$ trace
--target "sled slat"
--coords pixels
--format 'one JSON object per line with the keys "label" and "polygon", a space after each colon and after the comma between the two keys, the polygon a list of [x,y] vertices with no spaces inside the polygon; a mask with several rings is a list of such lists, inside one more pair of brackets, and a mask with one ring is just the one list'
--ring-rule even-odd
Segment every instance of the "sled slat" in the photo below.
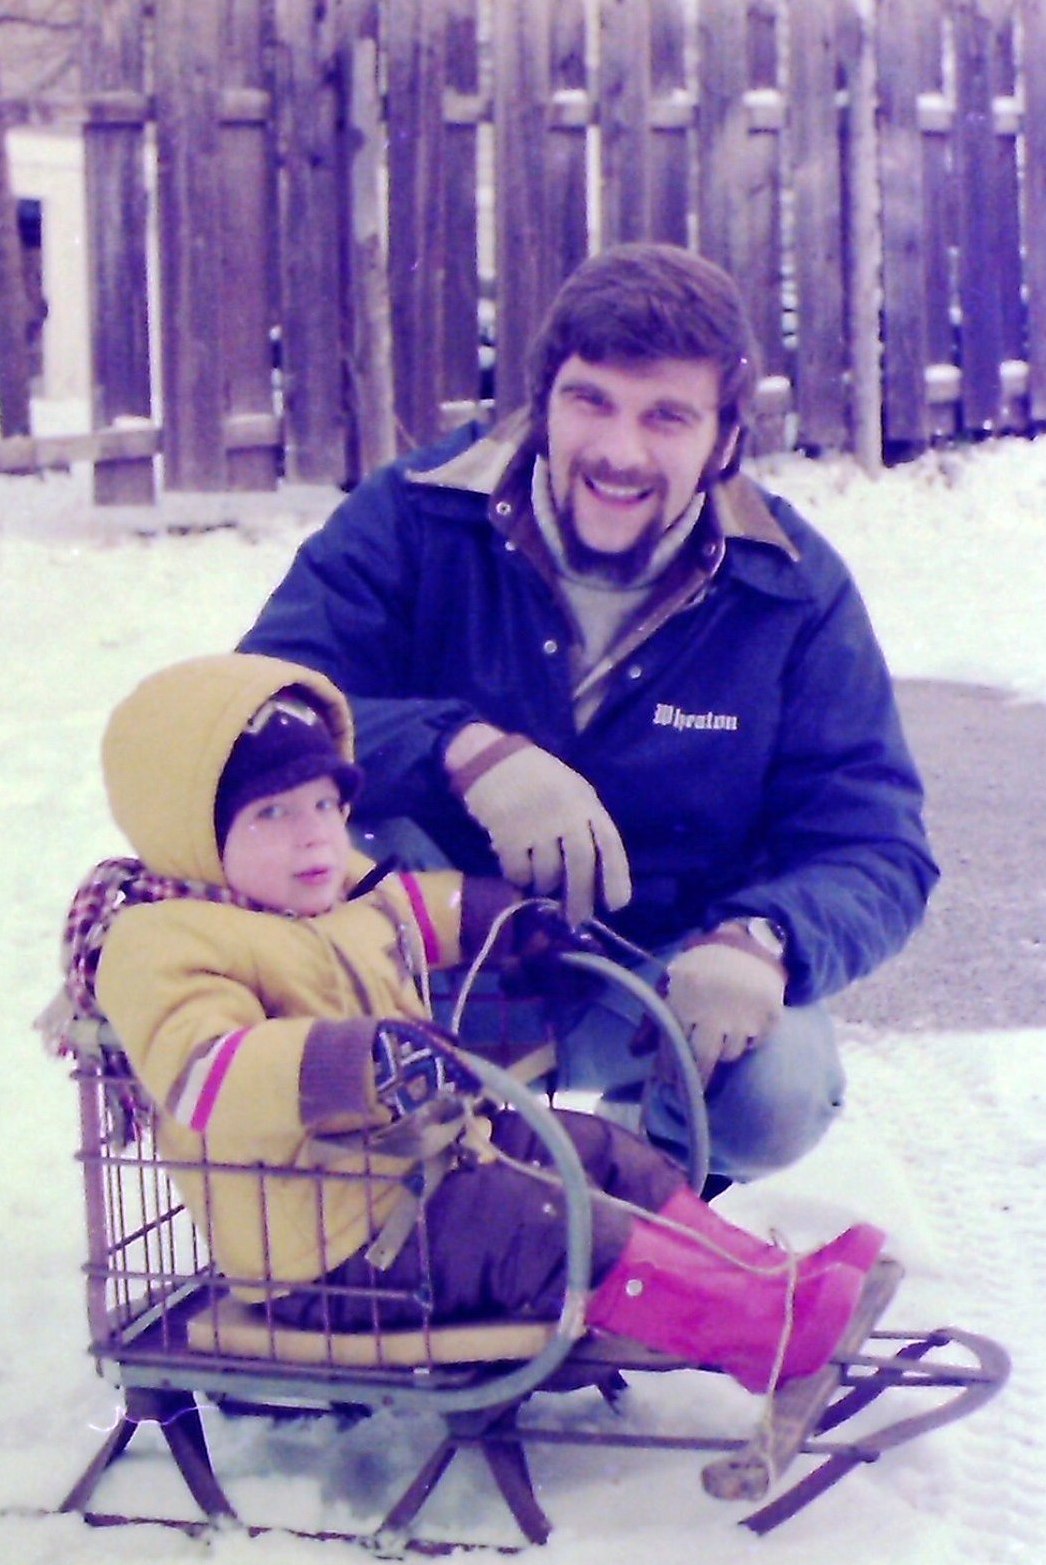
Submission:
{"label": "sled slat", "polygon": [[869,1273],[858,1307],[835,1356],[820,1372],[793,1380],[778,1389],[772,1399],[769,1419],[739,1451],[706,1464],[701,1477],[706,1492],[719,1499],[752,1501],[762,1498],[816,1427],[827,1404],[839,1386],[847,1354],[858,1351],[871,1330],[892,1299],[903,1276],[903,1269],[897,1261],[884,1257]]}

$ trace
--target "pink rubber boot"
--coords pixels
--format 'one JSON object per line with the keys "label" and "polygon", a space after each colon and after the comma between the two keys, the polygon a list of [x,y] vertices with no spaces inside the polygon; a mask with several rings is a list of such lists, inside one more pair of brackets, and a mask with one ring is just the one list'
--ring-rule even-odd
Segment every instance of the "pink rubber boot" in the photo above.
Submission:
{"label": "pink rubber boot", "polygon": [[778,1382],[814,1373],[827,1363],[852,1317],[863,1289],[864,1275],[858,1269],[838,1262],[826,1265],[807,1275],[795,1274],[793,1290],[787,1264],[768,1272],[739,1258],[726,1258],[697,1241],[638,1220],[618,1261],[590,1297],[585,1317],[591,1328],[627,1337],[700,1366],[725,1370],[750,1392],[764,1392],[770,1387],[778,1354],[782,1353]]}
{"label": "pink rubber boot", "polygon": [[[688,1186],[681,1186],[663,1207],[660,1215],[703,1236],[716,1246],[750,1264],[769,1266],[785,1261],[786,1253],[781,1247],[746,1232],[724,1218]],[[858,1223],[798,1261],[800,1275],[808,1275],[825,1265],[839,1263],[852,1266],[865,1275],[876,1262],[886,1241],[886,1233],[872,1224]]]}

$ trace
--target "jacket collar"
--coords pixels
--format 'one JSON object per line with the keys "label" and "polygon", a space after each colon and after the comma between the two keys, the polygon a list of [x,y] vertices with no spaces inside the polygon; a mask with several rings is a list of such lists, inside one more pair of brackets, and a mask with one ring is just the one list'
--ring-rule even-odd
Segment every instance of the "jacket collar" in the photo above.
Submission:
{"label": "jacket collar", "polygon": [[[505,524],[527,491],[520,481],[524,474],[528,485],[531,453],[528,440],[529,418],[526,409],[519,409],[496,424],[485,436],[434,469],[408,471],[410,481],[423,486],[469,492],[489,499],[491,518],[501,531],[515,530]],[[758,487],[743,474],[715,487],[713,494],[715,515],[723,540],[736,539],[770,545],[780,550],[794,563],[801,557],[797,548],[775,519]]]}
{"label": "jacket collar", "polygon": [[525,446],[529,420],[525,409],[520,409],[494,425],[489,432],[443,463],[432,469],[408,469],[407,476],[410,482],[424,486],[464,491],[490,498],[494,496],[513,461]]}
{"label": "jacket collar", "polygon": [[[626,626],[607,653],[574,690],[575,698],[605,682],[618,666],[676,614],[694,606],[705,597],[726,560],[738,578],[774,597],[804,597],[809,589],[802,577],[789,567],[800,560],[799,550],[777,521],[760,489],[748,477],[739,474],[712,489],[699,525],[678,558],[672,562],[631,624]],[[408,471],[409,482],[443,492],[465,492],[486,499],[489,521],[536,570],[575,634],[580,634],[549,551],[533,513],[530,490],[534,453],[525,409],[498,423],[488,434],[433,469]],[[730,549],[731,540],[771,547]]]}

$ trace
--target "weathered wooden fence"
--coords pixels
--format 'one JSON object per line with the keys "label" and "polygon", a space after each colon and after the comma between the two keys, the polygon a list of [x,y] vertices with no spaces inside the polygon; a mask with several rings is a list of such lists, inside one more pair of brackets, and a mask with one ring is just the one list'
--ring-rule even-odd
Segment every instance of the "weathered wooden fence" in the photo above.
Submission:
{"label": "weathered wooden fence", "polygon": [[695,246],[733,272],[745,294],[764,353],[755,440],[761,447],[854,448],[869,464],[942,437],[1034,428],[1046,419],[1046,0],[547,0],[84,0],[83,124],[90,231],[94,429],[70,440],[0,439],[0,470],[89,456],[101,502],[151,499],[157,451],[168,489],[267,488],[279,480],[350,482],[398,448],[430,437],[474,405],[483,390],[478,321],[489,314],[494,339],[496,412],[516,406],[523,394],[527,343],[558,283],[586,253],[620,239],[653,237]]}

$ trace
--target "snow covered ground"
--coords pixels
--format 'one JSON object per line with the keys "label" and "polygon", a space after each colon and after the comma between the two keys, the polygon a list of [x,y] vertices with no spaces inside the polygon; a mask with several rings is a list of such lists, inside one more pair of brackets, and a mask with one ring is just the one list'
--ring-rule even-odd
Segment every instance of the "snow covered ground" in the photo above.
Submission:
{"label": "snow covered ground", "polygon": [[[325,515],[336,495],[295,489],[272,497],[179,497],[155,511],[99,512],[90,505],[87,473],[0,480],[0,621],[8,650],[0,701],[3,939],[0,949],[0,1005],[7,1048],[0,1155],[0,1210],[8,1251],[0,1285],[0,1555],[12,1565],[75,1565],[212,1560],[218,1565],[280,1565],[365,1557],[351,1546],[226,1533],[205,1544],[155,1527],[93,1533],[74,1518],[44,1516],[80,1471],[114,1417],[115,1397],[86,1359],[81,1286],[82,1228],[73,1094],[62,1065],[45,1058],[30,1023],[55,988],[57,935],[72,887],[91,862],[123,847],[108,821],[96,755],[107,711],[144,673],[174,658],[228,647],[253,616],[305,532]],[[890,1318],[905,1325],[960,1324],[999,1337],[1015,1358],[1011,1386],[978,1416],[864,1468],[780,1532],[760,1541],[736,1526],[741,1509],[705,1497],[693,1456],[538,1448],[532,1465],[555,1530],[546,1549],[527,1556],[551,1565],[834,1564],[844,1552],[850,1565],[1039,1565],[1046,1536],[1046,1358],[1040,1320],[1046,1292],[1046,1016],[1039,1032],[857,1035],[844,1041],[852,1091],[846,1120],[798,1169],[723,1198],[723,1211],[764,1230],[773,1224],[804,1246],[863,1216],[884,1224],[909,1274]],[[1046,443],[1006,442],[928,457],[870,481],[848,461],[768,460],[761,475],[822,526],[855,568],[896,675],[996,685],[1025,700],[1046,701]],[[326,1423],[275,1430],[207,1414],[231,1498],[252,1518],[365,1532],[405,1475],[407,1449],[422,1450],[433,1431],[381,1417],[337,1438]],[[652,1424],[687,1416],[735,1435],[751,1423],[757,1404],[721,1378],[676,1375],[634,1388],[637,1416]],[[463,1462],[425,1512],[433,1534],[514,1542],[501,1508]],[[143,1431],[98,1496],[99,1506],[163,1509],[178,1496],[168,1461]],[[351,1474],[351,1502],[338,1473]]]}

